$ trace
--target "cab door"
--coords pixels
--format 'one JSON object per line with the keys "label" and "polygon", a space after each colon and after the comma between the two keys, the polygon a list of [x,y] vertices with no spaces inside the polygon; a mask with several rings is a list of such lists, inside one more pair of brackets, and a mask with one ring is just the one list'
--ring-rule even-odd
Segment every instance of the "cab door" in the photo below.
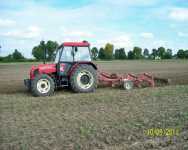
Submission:
{"label": "cab door", "polygon": [[74,63],[74,47],[70,46],[71,47],[67,46],[65,47],[63,47],[60,53],[59,61],[58,66],[58,72],[60,76],[67,77],[68,72],[71,68]]}

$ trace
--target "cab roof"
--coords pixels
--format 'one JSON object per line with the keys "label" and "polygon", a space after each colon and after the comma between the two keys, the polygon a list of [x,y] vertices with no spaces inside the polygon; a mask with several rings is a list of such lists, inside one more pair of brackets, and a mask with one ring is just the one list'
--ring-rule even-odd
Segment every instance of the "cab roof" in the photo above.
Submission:
{"label": "cab roof", "polygon": [[65,42],[60,45],[60,47],[67,46],[74,46],[83,47],[87,47],[91,45],[86,41],[82,41],[84,42]]}

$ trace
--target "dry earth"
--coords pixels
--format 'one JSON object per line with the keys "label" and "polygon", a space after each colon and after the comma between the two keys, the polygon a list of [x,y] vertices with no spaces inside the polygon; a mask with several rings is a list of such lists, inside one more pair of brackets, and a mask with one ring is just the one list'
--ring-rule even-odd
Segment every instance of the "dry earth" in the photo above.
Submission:
{"label": "dry earth", "polygon": [[[80,94],[75,94],[67,90],[56,91],[54,97],[36,98],[27,93],[23,85],[23,79],[26,78],[31,64],[0,64],[0,149],[4,150],[13,149],[17,150],[40,149],[48,150],[57,149],[76,149],[115,149],[119,150],[128,149],[137,150],[144,149],[161,149],[166,150],[177,149],[188,150],[188,84],[188,61],[124,61],[102,62],[96,62],[101,69],[111,72],[120,73],[134,72],[132,73],[150,72],[158,76],[172,79],[172,85],[164,87],[137,89],[130,91],[125,91],[120,89],[104,88],[97,89],[96,93]],[[152,128],[169,129],[178,129],[180,134],[172,136],[147,136],[146,131]]]}

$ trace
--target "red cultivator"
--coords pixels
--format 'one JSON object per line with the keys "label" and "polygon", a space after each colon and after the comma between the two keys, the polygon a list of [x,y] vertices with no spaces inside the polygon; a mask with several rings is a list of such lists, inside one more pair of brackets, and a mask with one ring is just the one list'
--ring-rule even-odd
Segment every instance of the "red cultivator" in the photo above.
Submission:
{"label": "red cultivator", "polygon": [[130,74],[130,73],[123,75],[111,74],[104,72],[100,72],[99,70],[98,75],[98,80],[100,85],[104,86],[119,87],[124,87],[122,88],[129,90],[127,89],[132,89],[134,87],[139,87],[137,88],[144,87],[154,87],[160,85],[168,84],[169,82],[169,80],[167,79],[158,78],[154,77],[151,75],[147,73],[137,74],[139,75]]}

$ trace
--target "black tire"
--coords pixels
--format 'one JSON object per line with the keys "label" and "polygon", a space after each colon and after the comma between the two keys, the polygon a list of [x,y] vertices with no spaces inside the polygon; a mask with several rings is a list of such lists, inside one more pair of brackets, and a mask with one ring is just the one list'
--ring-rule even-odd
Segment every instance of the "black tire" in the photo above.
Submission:
{"label": "black tire", "polygon": [[26,79],[24,80],[24,84],[26,88],[27,93],[28,92],[31,92],[31,80],[30,79]]}
{"label": "black tire", "polygon": [[[70,84],[73,91],[79,93],[83,93],[94,92],[97,86],[97,73],[95,69],[90,65],[84,65],[86,64],[82,65],[81,65],[77,67],[70,77]],[[88,85],[86,81],[84,84],[82,80],[83,76],[86,76],[83,78],[88,78],[84,80],[90,81],[89,82]],[[83,75],[80,77],[80,81],[79,78],[81,72]],[[86,74],[83,74],[84,73],[82,72],[86,72]],[[82,85],[84,86],[81,86]],[[85,88],[86,87],[88,88]]]}
{"label": "black tire", "polygon": [[[54,80],[49,76],[45,74],[41,74],[43,75],[36,75],[36,77],[32,80],[31,85],[31,91],[33,95],[37,97],[41,96],[45,97],[43,96],[49,96],[53,94],[54,92],[55,87]],[[46,82],[47,86],[47,90],[45,92],[41,92],[41,90],[43,87],[42,88],[42,83],[41,83],[41,87],[36,85],[40,83],[40,82]],[[44,84],[46,87],[45,83]]]}

